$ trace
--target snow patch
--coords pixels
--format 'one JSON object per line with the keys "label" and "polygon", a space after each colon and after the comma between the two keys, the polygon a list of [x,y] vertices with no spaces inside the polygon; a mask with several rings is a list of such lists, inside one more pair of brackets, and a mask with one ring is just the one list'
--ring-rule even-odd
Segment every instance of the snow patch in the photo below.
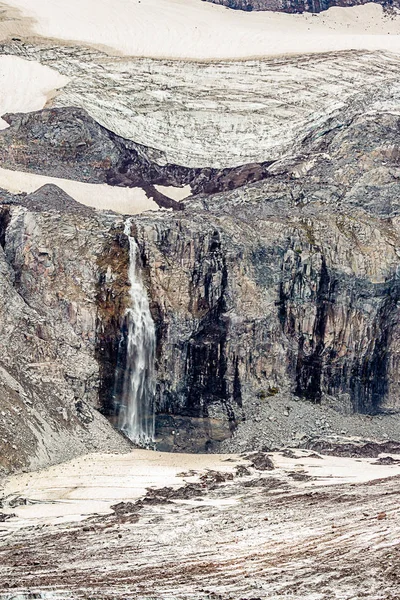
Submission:
{"label": "snow patch", "polygon": [[[53,94],[55,90],[64,86],[68,83],[69,79],[56,71],[46,66],[14,56],[0,56],[0,116],[10,112],[21,112],[26,113],[42,109]],[[5,129],[9,125],[2,119],[0,119],[0,129]]]}
{"label": "snow patch", "polygon": [[34,192],[45,184],[53,184],[58,186],[74,199],[81,204],[101,210],[111,210],[122,214],[133,215],[149,210],[159,210],[158,206],[153,200],[148,198],[142,188],[129,188],[115,187],[104,184],[92,184],[22,172],[0,168],[0,187],[14,194]]}
{"label": "snow patch", "polygon": [[122,0],[69,0],[8,0],[7,5],[20,10],[24,18],[33,24],[34,33],[46,37],[69,41],[73,40],[103,48],[108,47],[111,52],[134,56],[198,59],[238,58],[296,53],[335,51],[349,49],[383,49],[400,52],[400,19],[396,17],[387,17],[380,5],[372,4],[348,8],[335,7],[317,15],[231,11],[224,7],[195,0],[145,0],[141,2]]}
{"label": "snow patch", "polygon": [[189,185],[185,186],[181,188],[180,187],[168,186],[155,185],[156,190],[172,199],[176,201],[181,201],[191,195],[191,186]]}

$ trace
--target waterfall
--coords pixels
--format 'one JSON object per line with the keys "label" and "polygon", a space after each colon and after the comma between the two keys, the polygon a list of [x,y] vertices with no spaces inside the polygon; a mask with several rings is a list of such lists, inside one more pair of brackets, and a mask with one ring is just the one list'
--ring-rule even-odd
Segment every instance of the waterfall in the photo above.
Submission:
{"label": "waterfall", "polygon": [[143,284],[139,267],[138,248],[136,241],[131,235],[131,220],[129,217],[125,224],[124,232],[129,241],[129,269],[128,274],[130,285],[130,305],[125,312],[126,342],[126,362],[123,375],[121,395],[119,405],[118,427],[134,442],[142,446],[149,446],[154,440],[155,419],[154,410],[155,378],[155,327],[151,314],[146,290]]}

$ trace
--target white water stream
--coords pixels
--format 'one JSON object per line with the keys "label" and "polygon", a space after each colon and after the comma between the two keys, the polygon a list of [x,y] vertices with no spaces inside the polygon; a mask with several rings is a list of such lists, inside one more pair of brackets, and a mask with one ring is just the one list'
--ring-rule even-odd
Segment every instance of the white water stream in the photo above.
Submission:
{"label": "white water stream", "polygon": [[126,364],[124,372],[118,422],[118,427],[134,442],[145,447],[149,446],[154,440],[154,426],[155,422],[154,407],[155,381],[155,347],[156,343],[154,323],[151,314],[146,290],[143,284],[140,271],[138,267],[138,249],[135,239],[131,235],[131,219],[126,220],[124,232],[129,240],[129,261],[130,305],[126,312],[127,334]]}

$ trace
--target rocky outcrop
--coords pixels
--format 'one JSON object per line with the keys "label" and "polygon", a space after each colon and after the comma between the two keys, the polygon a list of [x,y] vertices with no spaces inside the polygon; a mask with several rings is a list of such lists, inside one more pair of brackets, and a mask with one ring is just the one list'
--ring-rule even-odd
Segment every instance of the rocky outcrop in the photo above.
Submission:
{"label": "rocky outcrop", "polygon": [[[315,403],[327,396],[334,396],[339,409],[374,414],[384,409],[398,409],[398,373],[397,346],[399,333],[398,286],[396,245],[399,241],[399,231],[360,211],[347,214],[325,209],[297,209],[287,201],[286,207],[271,196],[267,215],[264,204],[241,202],[241,218],[220,215],[214,206],[210,213],[193,211],[179,219],[143,217],[138,221],[138,235],[148,267],[153,307],[159,334],[158,405],[160,411],[200,418],[213,417],[224,418],[228,429],[246,416],[246,401],[257,396],[294,395]],[[253,192],[269,194],[267,190],[253,188]]]}
{"label": "rocky outcrop", "polygon": [[[57,188],[48,186],[30,196],[15,197],[13,203],[1,205],[0,290],[0,473],[11,470],[40,467],[90,451],[112,449],[116,451],[129,447],[94,407],[99,407],[99,366],[95,359],[97,308],[96,302],[98,277],[97,258],[103,251],[104,237],[110,227],[107,223],[71,199]],[[53,205],[51,210],[46,202]]]}
{"label": "rocky outcrop", "polygon": [[[303,140],[301,154],[269,165],[266,180],[214,195],[200,194],[183,202],[184,211],[145,213],[133,219],[133,231],[139,247],[142,270],[157,334],[157,434],[160,448],[195,450],[212,449],[253,417],[252,402],[277,403],[297,399],[315,405],[326,402],[338,412],[374,415],[399,409],[399,285],[400,239],[398,145],[399,120],[396,114],[384,112],[358,116],[343,124],[324,127]],[[128,292],[128,247],[121,217],[81,207],[55,187],[48,186],[29,196],[4,196],[1,221],[4,270],[3,320],[13,330],[0,333],[4,369],[28,394],[35,393],[47,422],[57,424],[57,411],[68,416],[61,429],[71,441],[83,425],[79,413],[95,415],[94,406],[112,419],[119,382],[123,320]],[[58,168],[69,168],[69,159],[58,150]],[[87,162],[87,173],[101,174],[103,167]],[[32,456],[36,453],[34,439],[28,445]],[[32,417],[24,417],[25,427],[32,427]],[[87,432],[89,447],[93,440]]]}
{"label": "rocky outcrop", "polygon": [[388,9],[400,6],[397,0],[204,0],[225,6],[232,9],[247,11],[269,11],[291,13],[301,13],[305,12],[318,13],[326,10],[334,6],[347,7],[362,5],[371,1],[379,4]]}
{"label": "rocky outcrop", "polygon": [[92,183],[102,182],[117,186],[130,187],[142,187],[148,196],[153,198],[160,207],[179,210],[183,207],[177,202],[168,198],[155,189],[154,185],[182,187],[190,184],[193,193],[205,193],[210,194],[239,187],[266,178],[271,161],[244,165],[234,168],[219,169],[207,168],[192,168],[171,164],[159,164],[151,158],[157,151],[122,138],[101,126],[82,109],[70,108],[57,108],[26,114],[8,114],[3,117],[11,126],[0,133],[0,161],[3,167]]}

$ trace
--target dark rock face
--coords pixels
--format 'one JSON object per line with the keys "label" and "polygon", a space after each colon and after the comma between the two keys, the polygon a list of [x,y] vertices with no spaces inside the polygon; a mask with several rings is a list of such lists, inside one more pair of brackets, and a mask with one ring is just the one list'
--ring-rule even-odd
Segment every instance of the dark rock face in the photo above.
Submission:
{"label": "dark rock face", "polygon": [[[149,271],[149,281],[159,339],[159,367],[158,410],[194,417],[223,416],[231,426],[244,417],[243,396],[255,395],[258,390],[287,391],[312,402],[320,402],[323,395],[336,396],[338,402],[350,403],[354,411],[373,414],[386,407],[397,407],[396,381],[399,368],[395,350],[398,337],[398,280],[395,272],[397,257],[389,250],[392,264],[383,267],[378,253],[376,266],[382,273],[382,281],[375,284],[367,274],[351,273],[351,257],[343,258],[350,248],[360,263],[373,253],[373,240],[360,249],[355,239],[351,241],[341,230],[342,216],[326,209],[307,211],[288,206],[284,214],[281,206],[271,207],[271,216],[263,216],[259,207],[253,205],[254,216],[251,224],[247,219],[245,235],[238,220],[227,216],[220,218],[204,213],[192,213],[179,220],[144,217],[137,220],[139,234]],[[383,232],[379,219],[368,219],[369,223],[359,221],[357,238],[366,239],[370,226]],[[201,232],[193,224],[201,219]],[[217,238],[218,250],[211,245]]]}
{"label": "dark rock face", "polygon": [[103,251],[97,258],[98,275],[97,288],[96,357],[99,363],[100,370],[99,374],[100,382],[99,395],[101,412],[109,416],[113,416],[115,411],[115,395],[121,391],[118,387],[122,380],[119,376],[119,370],[124,369],[126,354],[120,350],[125,349],[123,332],[125,311],[128,303],[129,289],[129,283],[127,275],[129,266],[129,256],[128,241],[120,227],[111,230],[104,247]]}
{"label": "dark rock face", "polygon": [[[232,9],[247,11],[271,11],[291,13],[301,13],[305,12],[318,13],[326,10],[333,6],[346,7],[361,5],[365,4],[371,0],[204,0],[225,6]],[[398,7],[399,5],[398,0],[373,0],[371,1],[377,3],[387,8]]]}
{"label": "dark rock face", "polygon": [[[283,330],[292,340],[296,340],[296,352],[291,361],[296,381],[295,394],[319,403],[324,392],[334,396],[349,392],[354,411],[372,414],[378,412],[387,397],[390,366],[389,349],[398,324],[399,279],[394,275],[384,282],[375,285],[367,280],[353,280],[327,268],[325,256],[320,256],[320,268],[314,275],[312,296],[315,314],[312,330],[306,325],[307,317],[304,303],[299,296],[299,288],[306,279],[305,267],[301,261],[301,257],[295,255],[288,279],[281,289],[280,307]],[[364,348],[360,347],[356,355],[350,357],[347,353],[342,357],[343,345],[342,335],[353,335],[348,331],[342,331],[340,337],[327,344],[331,328],[339,320],[337,304],[347,305],[350,318],[364,311],[362,304],[367,298],[375,308],[371,320],[366,320],[366,315],[363,316],[364,326],[363,336],[367,339],[372,335]]]}

